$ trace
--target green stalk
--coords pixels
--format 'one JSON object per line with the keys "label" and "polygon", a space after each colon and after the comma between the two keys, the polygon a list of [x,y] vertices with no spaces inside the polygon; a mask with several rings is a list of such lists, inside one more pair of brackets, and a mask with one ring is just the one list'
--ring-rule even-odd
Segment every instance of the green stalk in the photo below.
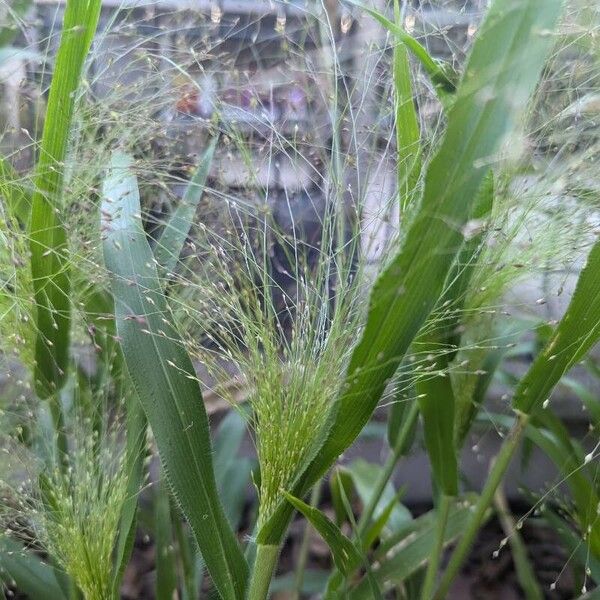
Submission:
{"label": "green stalk", "polygon": [[419,406],[417,402],[413,402],[398,435],[391,453],[388,457],[378,478],[375,484],[373,493],[371,497],[359,519],[357,527],[357,537],[360,538],[365,532],[387,484],[393,473],[400,456],[404,453],[406,443],[410,435],[418,416]]}
{"label": "green stalk", "polygon": [[503,443],[497,456],[486,483],[478,501],[471,519],[464,534],[453,553],[435,594],[432,600],[444,600],[447,596],[450,587],[452,583],[468,554],[484,519],[486,513],[493,501],[495,493],[502,480],[520,442],[529,420],[529,414],[518,412],[516,421],[510,433]]}
{"label": "green stalk", "polygon": [[64,196],[64,174],[76,98],[86,58],[96,29],[101,8],[101,0],[69,0],[66,4],[60,43],[55,62],[38,161],[35,172],[29,232],[31,257],[30,262],[36,307],[35,377],[34,382],[39,398],[47,398],[62,388],[66,380],[69,363],[71,302],[67,230],[63,222]]}
{"label": "green stalk", "polygon": [[248,600],[265,600],[267,599],[272,576],[275,570],[279,553],[279,547],[274,545],[266,545],[258,544],[256,557],[255,561],[248,594]]}
{"label": "green stalk", "polygon": [[[297,563],[295,582],[295,590],[292,596],[292,600],[297,600],[300,598],[308,555],[310,536],[310,532],[312,527],[309,521],[307,519],[305,526]],[[321,480],[312,489],[310,501],[310,506],[317,507],[320,498],[321,490]]]}
{"label": "green stalk", "polygon": [[437,512],[435,545],[432,556],[428,562],[427,568],[421,594],[421,600],[428,600],[431,598],[444,547],[444,542],[445,532],[450,510],[455,497],[450,495],[442,494],[440,498],[439,506]]}
{"label": "green stalk", "polygon": [[509,509],[508,503],[503,491],[502,486],[499,486],[494,497],[494,504],[496,509],[496,513],[506,536],[508,538],[517,574],[517,578],[526,599],[527,600],[543,600],[544,595],[538,583],[532,566],[529,560],[526,546],[516,526]]}

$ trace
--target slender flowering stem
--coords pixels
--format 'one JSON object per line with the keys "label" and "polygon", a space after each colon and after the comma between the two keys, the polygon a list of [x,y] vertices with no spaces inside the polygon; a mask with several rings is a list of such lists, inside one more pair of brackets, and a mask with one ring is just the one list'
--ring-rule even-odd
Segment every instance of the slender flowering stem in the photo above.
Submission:
{"label": "slender flowering stem", "polygon": [[361,537],[368,526],[385,488],[393,473],[399,459],[405,450],[405,446],[418,416],[419,407],[417,402],[413,402],[399,433],[395,444],[383,467],[375,484],[374,489],[369,501],[359,519],[357,527],[357,536]]}

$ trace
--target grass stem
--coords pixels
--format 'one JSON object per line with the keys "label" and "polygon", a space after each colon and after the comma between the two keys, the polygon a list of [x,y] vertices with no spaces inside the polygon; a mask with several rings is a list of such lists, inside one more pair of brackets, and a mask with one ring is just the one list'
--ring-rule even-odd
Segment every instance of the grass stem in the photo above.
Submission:
{"label": "grass stem", "polygon": [[410,435],[418,416],[419,407],[417,402],[413,402],[399,433],[393,448],[385,463],[375,484],[374,489],[369,501],[359,519],[357,527],[357,536],[360,537],[364,534],[369,524],[383,492],[393,473],[400,456],[404,453],[406,443]]}
{"label": "grass stem", "polygon": [[63,469],[68,455],[68,443],[65,431],[65,426],[61,402],[59,394],[54,394],[48,399],[48,404],[53,426],[56,445],[56,458],[59,468]]}
{"label": "grass stem", "polygon": [[[312,527],[310,522],[306,521],[298,557],[295,580],[295,589],[291,600],[298,600],[301,595],[308,555],[310,538],[310,534]],[[310,506],[315,507],[318,505],[321,493],[321,480],[313,488],[310,500]]]}
{"label": "grass stem", "polygon": [[271,579],[275,570],[279,553],[279,547],[274,545],[265,545],[259,544],[257,547],[257,552],[251,579],[248,595],[248,600],[266,600],[268,596]]}
{"label": "grass stem", "polygon": [[446,598],[451,584],[458,573],[470,550],[486,514],[494,499],[495,492],[499,486],[521,440],[524,431],[530,417],[524,413],[518,413],[517,419],[510,433],[504,441],[496,458],[484,488],[474,509],[474,513],[464,533],[452,555],[435,594],[432,600],[442,600]]}
{"label": "grass stem", "polygon": [[425,577],[421,593],[421,600],[429,600],[432,596],[444,546],[444,537],[448,518],[451,506],[455,497],[444,494],[441,494],[436,516],[436,532],[435,545],[430,559],[427,566]]}

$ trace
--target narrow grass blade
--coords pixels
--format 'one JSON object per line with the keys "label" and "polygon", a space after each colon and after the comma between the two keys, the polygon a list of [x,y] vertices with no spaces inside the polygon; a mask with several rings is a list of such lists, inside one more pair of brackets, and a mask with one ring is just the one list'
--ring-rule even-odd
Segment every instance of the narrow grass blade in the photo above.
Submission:
{"label": "narrow grass blade", "polygon": [[323,538],[330,548],[334,562],[336,566],[342,574],[347,575],[360,564],[362,559],[361,555],[350,539],[345,536],[335,524],[326,517],[320,510],[305,503],[301,500],[286,492],[282,492],[289,503],[306,517]]}
{"label": "narrow grass blade", "polygon": [[41,598],[49,600],[67,600],[56,578],[53,567],[43,563],[39,557],[26,550],[22,545],[4,536],[0,538],[0,580],[8,583],[15,582],[19,591],[31,598]]}
{"label": "narrow grass blade", "polygon": [[550,508],[545,505],[543,513],[543,518],[553,531],[557,533],[566,549],[569,556],[573,557],[583,568],[589,570],[589,575],[596,584],[600,586],[600,560],[589,553],[586,545],[582,540],[580,534],[573,529],[569,523],[568,523]]}
{"label": "narrow grass blade", "polygon": [[411,410],[415,398],[417,394],[414,384],[411,380],[411,365],[405,364],[401,364],[396,372],[394,385],[397,390],[390,407],[387,422],[387,441],[392,452],[397,451],[399,457],[408,454],[415,438],[418,421],[415,414],[414,422],[404,443],[402,448],[396,449],[400,436],[404,434],[403,430],[406,425],[406,420],[411,417]]}
{"label": "narrow grass blade", "polygon": [[[425,519],[421,517],[415,521],[423,520],[425,526],[417,529],[407,536],[404,542],[399,545],[399,550],[390,552],[382,557],[379,563],[372,571],[372,576],[381,587],[391,583],[400,584],[424,566],[427,562],[434,548],[436,535],[435,519]],[[470,507],[461,503],[453,506],[450,511],[444,537],[444,544],[448,544],[459,535],[468,521],[470,514]],[[366,600],[371,597],[371,585],[367,578],[346,596],[351,600]],[[415,523],[413,527],[418,527],[419,523]]]}
{"label": "narrow grass blade", "polygon": [[340,467],[336,467],[332,472],[329,478],[329,487],[337,526],[341,526],[348,517],[344,501],[344,497],[349,497],[352,491],[352,480],[350,474],[344,469]]}
{"label": "narrow grass blade", "polygon": [[[393,55],[393,72],[395,99],[395,126],[397,150],[398,154],[397,163],[397,182],[401,216],[412,203],[421,170],[421,150],[419,121],[413,95],[413,88],[407,47],[399,42],[394,48]],[[400,14],[398,0],[394,2],[395,19],[399,24]]]}
{"label": "narrow grass blade", "polygon": [[246,498],[246,489],[251,480],[252,469],[255,461],[246,457],[239,457],[238,453],[241,445],[246,435],[246,419],[236,410],[231,410],[221,423],[216,434],[214,444],[214,465],[217,485],[222,501],[226,515],[232,527],[236,529],[241,520]]}
{"label": "narrow grass blade", "polygon": [[441,100],[443,101],[447,95],[453,93],[457,87],[449,65],[443,65],[432,57],[427,51],[416,39],[406,32],[400,24],[394,23],[374,8],[371,8],[355,0],[345,0],[350,4],[355,6],[367,13],[389,31],[412,52],[422,65],[438,91]]}
{"label": "narrow grass blade", "polygon": [[36,323],[37,329],[34,382],[37,394],[44,399],[61,388],[65,381],[69,357],[70,316],[71,310],[67,236],[61,217],[64,171],[75,100],[84,64],[96,29],[102,0],[69,0],[66,5],[62,33],[51,84],[38,163],[35,170],[35,183],[30,224],[31,267],[37,311]]}
{"label": "narrow grass blade", "polygon": [[525,600],[544,600],[544,595],[535,574],[534,568],[529,558],[527,547],[515,523],[509,507],[508,502],[501,487],[497,491],[494,501],[496,509],[496,513],[503,529],[505,535],[508,539],[514,564],[516,571],[519,584],[524,594]]}
{"label": "narrow grass blade", "polygon": [[540,411],[530,423],[526,431],[527,437],[537,445],[554,463],[570,489],[574,503],[574,518],[577,522],[580,532],[586,536],[586,545],[596,558],[600,560],[600,525],[597,512],[600,501],[598,494],[598,487],[594,480],[596,475],[594,468],[590,477],[586,476],[586,459],[582,448],[572,440],[568,432],[560,420],[548,411]]}
{"label": "narrow grass blade", "polygon": [[197,170],[189,183],[185,193],[170,219],[166,224],[156,246],[155,255],[159,268],[159,273],[161,277],[166,273],[170,273],[174,271],[184,244],[191,228],[198,204],[204,192],[205,185],[219,137],[215,136],[200,160]]}
{"label": "narrow grass blade", "polygon": [[134,543],[137,522],[138,496],[144,480],[144,465],[147,423],[145,415],[137,397],[134,393],[129,399],[126,408],[127,438],[126,457],[128,473],[127,496],[122,509],[119,527],[119,533],[114,558],[114,569],[113,592],[117,598],[126,565],[130,558]]}
{"label": "narrow grass blade", "polygon": [[237,528],[241,520],[246,500],[246,490],[251,479],[255,462],[251,458],[237,456],[241,445],[246,435],[246,419],[236,410],[231,410],[219,426],[215,436],[214,449],[214,465],[217,485],[225,513],[233,529]]}
{"label": "narrow grass blade", "polygon": [[545,348],[536,358],[533,364],[518,386],[513,402],[514,409],[529,415],[545,401],[565,373],[587,353],[600,337],[600,241],[595,243],[588,257],[587,262],[579,277],[575,291],[568,308]]}
{"label": "narrow grass blade", "polygon": [[31,196],[21,182],[19,175],[8,161],[0,156],[0,194],[5,200],[9,216],[24,226],[28,225],[31,211]]}
{"label": "narrow grass blade", "polygon": [[[566,371],[582,358],[600,338],[600,280],[598,276],[600,265],[600,241],[596,241],[588,256],[587,262],[579,276],[576,288],[566,312],[544,348],[537,356],[527,373],[521,380],[515,392],[513,404],[517,417],[515,424],[501,447],[469,524],[449,561],[434,598],[438,600],[445,597],[452,582],[456,576],[472,545],[484,514],[492,500],[496,489],[500,483],[517,449],[532,415],[541,408]],[[596,532],[592,540],[595,553],[600,543],[600,538]]]}
{"label": "narrow grass blade", "polygon": [[[331,465],[353,441],[368,420],[408,348],[443,291],[447,277],[463,243],[463,229],[472,213],[478,191],[494,157],[507,137],[515,132],[543,67],[552,39],[546,33],[554,28],[562,8],[562,0],[508,0],[493,4],[474,45],[455,101],[448,112],[447,130],[439,150],[427,169],[422,203],[400,252],[378,279],[372,292],[367,323],[361,340],[354,352],[348,370],[345,390],[339,400],[336,417],[327,440],[311,464],[299,479],[292,492],[300,497]],[[289,520],[289,510],[282,505],[270,522],[265,524],[258,536],[265,541],[279,541]]]}
{"label": "narrow grass blade", "polygon": [[448,373],[448,369],[458,349],[460,342],[459,326],[466,293],[482,247],[483,229],[480,224],[489,214],[492,207],[494,191],[493,176],[491,171],[482,182],[471,218],[478,223],[479,232],[465,241],[449,277],[447,290],[440,299],[429,329],[419,336],[415,346],[422,355],[434,357],[425,366],[430,375],[420,378],[416,384],[427,452],[432,469],[433,477],[441,492],[447,496],[456,496],[458,492],[458,460],[455,442],[455,396],[451,379]]}
{"label": "narrow grass blade", "polygon": [[227,521],[218,497],[212,461],[212,452],[207,418],[194,368],[175,325],[163,294],[151,250],[142,227],[137,181],[132,171],[132,161],[128,155],[116,151],[112,159],[111,167],[104,183],[102,204],[105,261],[110,274],[115,304],[115,316],[126,365],[155,437],[166,476],[174,495],[193,530],[207,567],[220,594],[226,600],[243,598],[246,584],[247,565],[236,539]]}
{"label": "narrow grass blade", "polygon": [[[373,500],[373,495],[376,483],[383,468],[382,466],[368,462],[362,459],[358,459],[347,465],[342,468],[350,477],[363,506],[369,505]],[[392,482],[388,481],[383,490],[377,502],[373,511],[373,519],[376,520],[382,515],[389,503],[395,500],[390,518],[387,524],[391,531],[398,529],[411,520],[412,516],[409,510],[399,502],[399,493],[395,488]]]}

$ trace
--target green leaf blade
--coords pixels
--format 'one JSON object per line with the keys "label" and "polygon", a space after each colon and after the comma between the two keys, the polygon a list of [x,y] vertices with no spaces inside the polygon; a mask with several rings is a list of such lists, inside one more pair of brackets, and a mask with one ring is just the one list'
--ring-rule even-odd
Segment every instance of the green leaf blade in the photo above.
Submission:
{"label": "green leaf blade", "polygon": [[61,217],[64,168],[75,102],[75,93],[78,89],[85,59],[97,26],[102,0],[69,0],[66,6],[62,33],[52,80],[39,157],[35,173],[35,188],[32,199],[30,230],[31,267],[37,311],[37,334],[35,350],[36,367],[34,380],[37,394],[44,399],[61,388],[65,381],[69,358],[70,318],[71,309],[68,246],[66,231]]}
{"label": "green leaf blade", "polygon": [[600,241],[597,241],[590,252],[586,264],[579,277],[575,291],[566,312],[543,351],[537,356],[533,364],[518,386],[513,403],[515,409],[529,415],[544,402],[565,373],[580,360],[600,337]]}
{"label": "green leaf blade", "polygon": [[165,225],[164,229],[157,243],[155,257],[159,265],[159,271],[160,275],[173,272],[179,259],[180,254],[191,227],[192,222],[199,202],[204,192],[206,182],[219,137],[215,136],[201,158],[197,169],[189,184],[183,197],[169,221]]}
{"label": "green leaf blade", "polygon": [[131,170],[132,160],[124,153],[115,153],[103,190],[104,253],[115,301],[115,318],[126,365],[155,436],[166,477],[174,494],[191,526],[212,578],[222,597],[226,599],[239,600],[244,597],[248,566],[223,511],[217,492],[212,461],[212,451],[207,418],[194,368],[173,321],[161,289],[153,256],[141,224],[139,197],[136,179]]}

